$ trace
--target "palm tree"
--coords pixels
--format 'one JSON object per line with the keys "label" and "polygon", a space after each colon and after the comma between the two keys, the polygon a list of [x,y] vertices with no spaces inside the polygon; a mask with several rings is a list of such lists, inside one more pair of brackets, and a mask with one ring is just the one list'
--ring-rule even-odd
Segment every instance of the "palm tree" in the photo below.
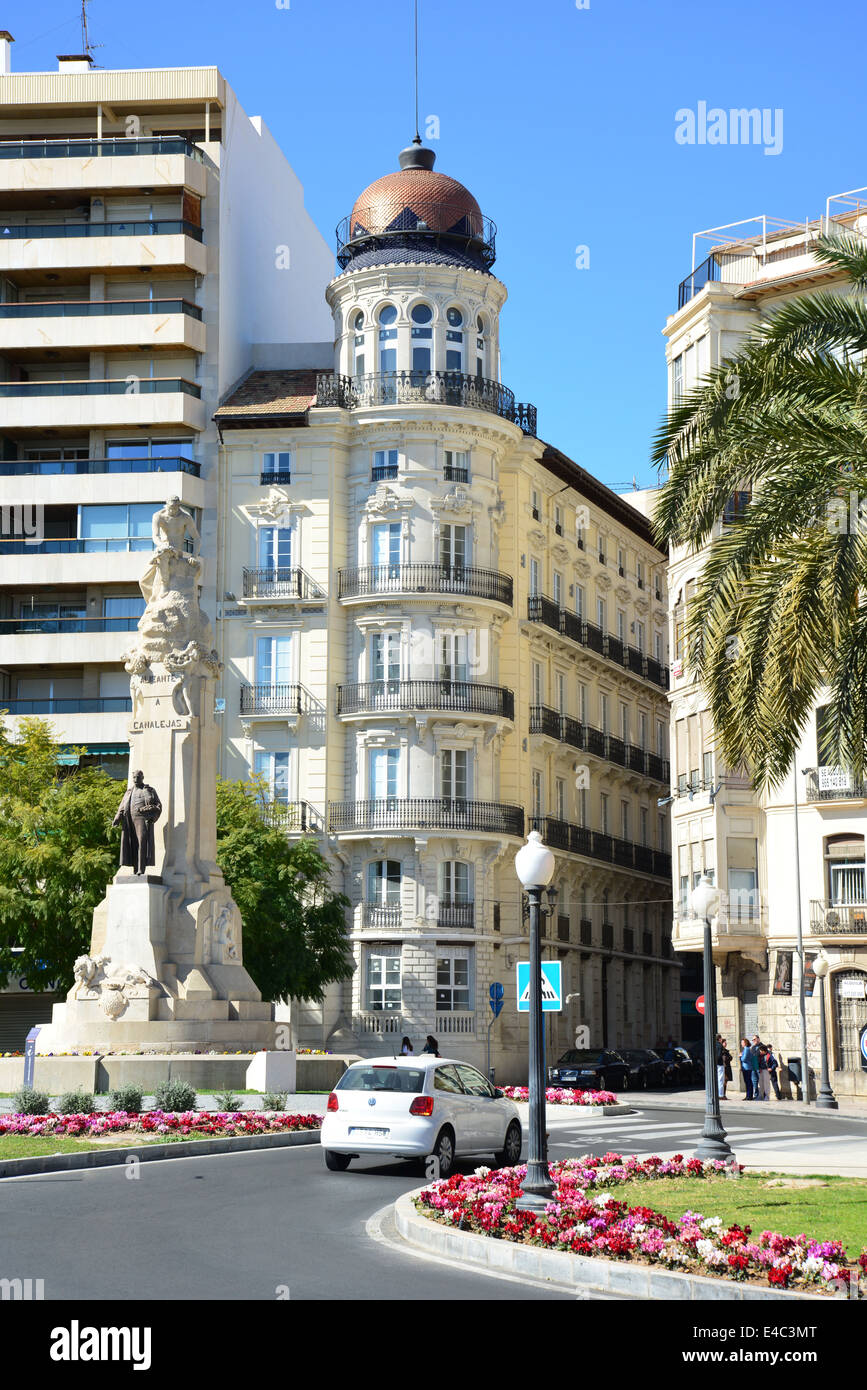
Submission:
{"label": "palm tree", "polygon": [[[862,516],[857,500],[867,496],[867,313],[862,296],[867,287],[867,245],[850,234],[818,241],[816,257],[846,273],[852,290],[804,295],[780,307],[751,335],[736,355],[715,369],[668,416],[654,440],[653,461],[670,469],[656,512],[656,529],[661,544],[710,549],[686,619],[686,660],[707,691],[721,752],[728,767],[749,766],[758,787],[776,786],[791,767],[799,736],[822,689],[828,687],[830,736],[825,754],[861,776],[867,761],[867,499]],[[743,511],[711,541],[719,520],[734,494],[746,497]]]}

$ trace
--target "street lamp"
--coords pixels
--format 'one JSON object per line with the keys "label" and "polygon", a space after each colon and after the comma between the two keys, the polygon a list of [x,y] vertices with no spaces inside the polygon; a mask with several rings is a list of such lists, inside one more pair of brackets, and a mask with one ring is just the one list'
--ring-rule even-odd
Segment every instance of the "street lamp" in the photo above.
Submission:
{"label": "street lamp", "polygon": [[517,1209],[542,1212],[551,1198],[555,1189],[550,1177],[547,1155],[545,1106],[546,1090],[541,983],[541,936],[540,927],[542,890],[550,883],[555,867],[554,855],[544,846],[540,832],[530,831],[527,844],[516,854],[515,869],[529,900],[530,954],[529,1010],[529,1151],[526,1176],[522,1186],[522,1195],[516,1202]]}
{"label": "street lamp", "polygon": [[820,1088],[816,1101],[817,1108],[838,1109],[838,1103],[830,1086],[826,1029],[825,982],[830,970],[830,960],[825,951],[821,946],[812,967],[818,982],[818,987],[820,1010],[821,1076]]}
{"label": "street lamp", "polygon": [[717,1022],[716,994],[710,919],[718,904],[719,892],[704,873],[690,895],[694,914],[704,921],[704,992],[705,1004],[704,1017],[706,1104],[704,1127],[695,1155],[698,1159],[729,1161],[734,1159],[734,1154],[727,1142],[721,1119],[717,1077],[716,1054]]}

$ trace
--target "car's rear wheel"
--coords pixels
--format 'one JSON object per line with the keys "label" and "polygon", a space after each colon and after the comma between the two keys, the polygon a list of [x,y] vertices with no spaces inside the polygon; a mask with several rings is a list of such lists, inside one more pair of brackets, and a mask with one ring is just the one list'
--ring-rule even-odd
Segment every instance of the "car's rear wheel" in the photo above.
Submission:
{"label": "car's rear wheel", "polygon": [[520,1124],[516,1121],[511,1121],[505,1137],[503,1148],[495,1153],[495,1160],[500,1167],[513,1167],[519,1164],[523,1140]]}
{"label": "car's rear wheel", "polygon": [[451,1173],[454,1166],[455,1156],[455,1139],[452,1130],[447,1127],[440,1131],[430,1157],[436,1161],[438,1178],[447,1178]]}
{"label": "car's rear wheel", "polygon": [[352,1155],[341,1154],[333,1151],[325,1150],[324,1155],[326,1168],[330,1171],[335,1171],[339,1172],[346,1171],[351,1163]]}

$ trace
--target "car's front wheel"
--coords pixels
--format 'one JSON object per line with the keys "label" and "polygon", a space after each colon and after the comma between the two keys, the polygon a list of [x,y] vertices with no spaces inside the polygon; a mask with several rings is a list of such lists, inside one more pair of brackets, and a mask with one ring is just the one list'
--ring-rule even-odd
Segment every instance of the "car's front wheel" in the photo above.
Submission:
{"label": "car's front wheel", "polygon": [[335,1171],[339,1172],[346,1171],[350,1165],[352,1156],[338,1153],[333,1151],[325,1150],[324,1155],[326,1168],[330,1171]]}
{"label": "car's front wheel", "polygon": [[516,1121],[512,1121],[506,1133],[503,1148],[495,1153],[495,1159],[499,1167],[513,1167],[519,1164],[522,1147],[522,1134],[520,1124]]}
{"label": "car's front wheel", "polygon": [[435,1161],[437,1177],[442,1178],[449,1177],[454,1166],[455,1156],[455,1142],[453,1133],[448,1127],[440,1131],[430,1157]]}

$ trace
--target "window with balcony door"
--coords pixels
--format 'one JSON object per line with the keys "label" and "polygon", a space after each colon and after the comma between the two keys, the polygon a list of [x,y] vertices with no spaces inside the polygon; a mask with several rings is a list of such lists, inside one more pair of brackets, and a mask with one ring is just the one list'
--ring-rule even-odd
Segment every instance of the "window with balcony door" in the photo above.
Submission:
{"label": "window with balcony door", "polygon": [[369,799],[375,801],[394,800],[398,797],[400,758],[400,747],[369,749],[368,762]]}
{"label": "window with balcony door", "polygon": [[544,814],[544,802],[543,779],[541,771],[537,770],[533,770],[532,775],[532,812],[534,817],[542,817]]}
{"label": "window with balcony door", "polygon": [[543,669],[541,663],[532,662],[532,700],[534,705],[539,706],[544,704],[544,682]]}
{"label": "window with balcony door", "polygon": [[682,353],[673,360],[671,367],[671,400],[672,406],[676,406],[682,401],[684,376],[683,371],[684,365]]}
{"label": "window with balcony door", "polygon": [[259,527],[257,540],[259,568],[273,573],[278,571],[292,569],[293,538],[292,527]]}
{"label": "window with balcony door", "polygon": [[372,482],[378,482],[397,479],[398,475],[399,453],[398,449],[374,450],[372,469]]}
{"label": "window with balcony door", "polygon": [[470,467],[470,451],[459,451],[446,449],[444,453],[444,477],[446,481],[459,482],[465,483],[469,481]]}
{"label": "window with balcony door", "polygon": [[471,969],[470,952],[471,948],[450,948],[439,947],[437,951],[436,982],[436,1012],[448,1012],[469,1011],[471,998],[470,979]]}
{"label": "window with balcony door", "polygon": [[416,304],[411,313],[412,371],[425,376],[432,371],[432,329],[433,311],[428,304]]}
{"label": "window with balcony door", "polygon": [[367,1008],[374,1012],[400,1010],[402,1001],[401,988],[401,948],[398,943],[393,946],[387,945],[368,950],[366,980]]}
{"label": "window with balcony door", "polygon": [[617,609],[617,636],[621,642],[626,643],[626,615],[623,610]]}
{"label": "window with balcony door", "polygon": [[362,310],[355,314],[352,324],[354,336],[353,348],[354,352],[354,371],[356,376],[363,376],[365,372],[365,336],[363,331],[365,326],[365,316]]}
{"label": "window with balcony door", "polygon": [[597,626],[603,633],[607,633],[607,616],[606,603],[605,599],[597,598]]}
{"label": "window with balcony door", "polygon": [[293,683],[295,667],[294,656],[294,636],[280,636],[258,637],[256,643],[256,664],[255,675],[257,712],[266,712],[269,708],[277,712],[285,708],[290,692],[289,688]]}
{"label": "window with balcony door", "polygon": [[144,612],[145,604],[144,598],[140,595],[107,597],[103,599],[103,615],[105,619],[104,627],[106,631],[128,631],[137,625],[138,620]]}
{"label": "window with balcony door", "polygon": [[446,927],[473,927],[474,878],[472,865],[462,861],[446,861],[440,867],[439,925]]}
{"label": "window with balcony door", "polygon": [[587,724],[587,685],[580,682],[578,683],[577,704],[577,709],[579,721],[583,724]]}
{"label": "window with balcony door", "polygon": [[552,582],[553,586],[552,591],[552,596],[555,604],[558,608],[562,608],[563,604],[563,579],[562,575],[554,570]]}
{"label": "window with balcony door", "polygon": [[657,632],[654,636],[654,657],[658,664],[663,665],[663,641],[662,634]]}
{"label": "window with balcony door", "polygon": [[287,484],[291,482],[292,452],[265,452],[263,456],[263,463],[261,475],[262,484],[277,482]]}
{"label": "window with balcony door", "polygon": [[636,621],[636,647],[639,652],[644,653],[645,649],[645,627],[644,623],[640,621]]}
{"label": "window with balcony door", "polygon": [[855,833],[827,837],[825,841],[825,857],[827,868],[828,900],[831,906],[840,908],[858,905],[864,909],[861,921],[867,913],[867,884],[865,880],[865,838]]}
{"label": "window with balcony door", "polygon": [[365,926],[373,927],[400,926],[401,912],[400,898],[401,890],[401,865],[399,861],[378,860],[368,864],[364,921]]}
{"label": "window with balcony door", "polygon": [[452,307],[447,310],[446,351],[446,370],[464,373],[464,352],[465,336],[463,331],[464,315],[458,307]]}
{"label": "window with balcony door", "polygon": [[758,889],[757,840],[752,837],[728,836],[726,843],[727,855],[727,881],[729,905],[729,917],[735,920],[750,920],[758,915],[759,900]]}
{"label": "window with balcony door", "polygon": [[561,672],[556,672],[556,702],[557,712],[563,715],[567,715],[567,681],[565,673]]}
{"label": "window with balcony door", "polygon": [[398,578],[401,554],[401,523],[378,523],[371,528],[371,564],[380,571],[380,578]]}
{"label": "window with balcony door", "polygon": [[396,307],[392,305],[384,305],[380,311],[378,336],[379,358],[378,370],[381,374],[394,373],[397,369],[397,329],[394,325],[398,316]]}
{"label": "window with balcony door", "polygon": [[630,806],[629,801],[621,800],[621,839],[627,841],[631,839],[630,830]]}
{"label": "window with balcony door", "polygon": [[445,569],[459,571],[464,570],[467,564],[469,547],[468,540],[468,530],[467,526],[451,525],[446,525],[441,528],[440,537],[440,563]]}
{"label": "window with balcony door", "polygon": [[648,749],[648,717],[646,713],[640,712],[639,717],[639,745],[643,752]]}
{"label": "window with balcony door", "polygon": [[558,777],[555,781],[555,812],[557,819],[564,822],[567,818],[566,813],[566,785],[565,780]]}
{"label": "window with balcony door", "polygon": [[[154,460],[182,458],[192,461],[194,454],[194,444],[192,438],[188,437],[172,439],[150,438],[135,440],[117,440],[107,441],[104,447],[104,457],[108,460],[129,460],[147,458]],[[80,454],[76,453],[76,457],[89,457],[86,449]],[[58,457],[62,452],[58,449],[52,457]],[[27,457],[33,456],[28,452]]]}
{"label": "window with balcony door", "polygon": [[100,505],[82,505],[79,509],[79,533],[85,552],[144,551],[153,549],[152,530],[153,515],[161,508],[158,504],[146,503],[142,504]]}
{"label": "window with balcony door", "polygon": [[377,685],[377,693],[390,694],[397,693],[401,675],[401,645],[399,632],[376,632],[370,637],[370,680]]}
{"label": "window with balcony door", "polygon": [[609,733],[609,698],[605,693],[600,693],[599,698],[599,711],[601,731],[605,734]]}
{"label": "window with balcony door", "polygon": [[649,845],[649,812],[647,807],[640,807],[640,844],[645,847]]}
{"label": "window with balcony door", "polygon": [[630,743],[630,714],[629,707],[622,703],[620,708],[621,718],[621,738],[624,744]]}
{"label": "window with balcony door", "polygon": [[540,594],[540,567],[537,559],[531,558],[529,564],[529,590],[531,597]]}
{"label": "window with balcony door", "polygon": [[585,589],[579,585],[575,585],[575,612],[578,617],[584,617],[586,606],[586,600]]}
{"label": "window with balcony door", "polygon": [[451,682],[466,683],[469,678],[468,643],[468,633],[440,633],[438,646],[439,678]]}
{"label": "window with balcony door", "polygon": [[254,772],[269,800],[287,806],[290,799],[290,773],[291,755],[290,751],[276,752],[257,750],[254,756]]}
{"label": "window with balcony door", "polygon": [[466,801],[470,795],[470,753],[464,749],[443,749],[440,755],[441,798],[446,801]]}
{"label": "window with balcony door", "polygon": [[603,834],[608,835],[610,830],[609,819],[609,795],[603,792],[600,797],[601,813],[601,829]]}

